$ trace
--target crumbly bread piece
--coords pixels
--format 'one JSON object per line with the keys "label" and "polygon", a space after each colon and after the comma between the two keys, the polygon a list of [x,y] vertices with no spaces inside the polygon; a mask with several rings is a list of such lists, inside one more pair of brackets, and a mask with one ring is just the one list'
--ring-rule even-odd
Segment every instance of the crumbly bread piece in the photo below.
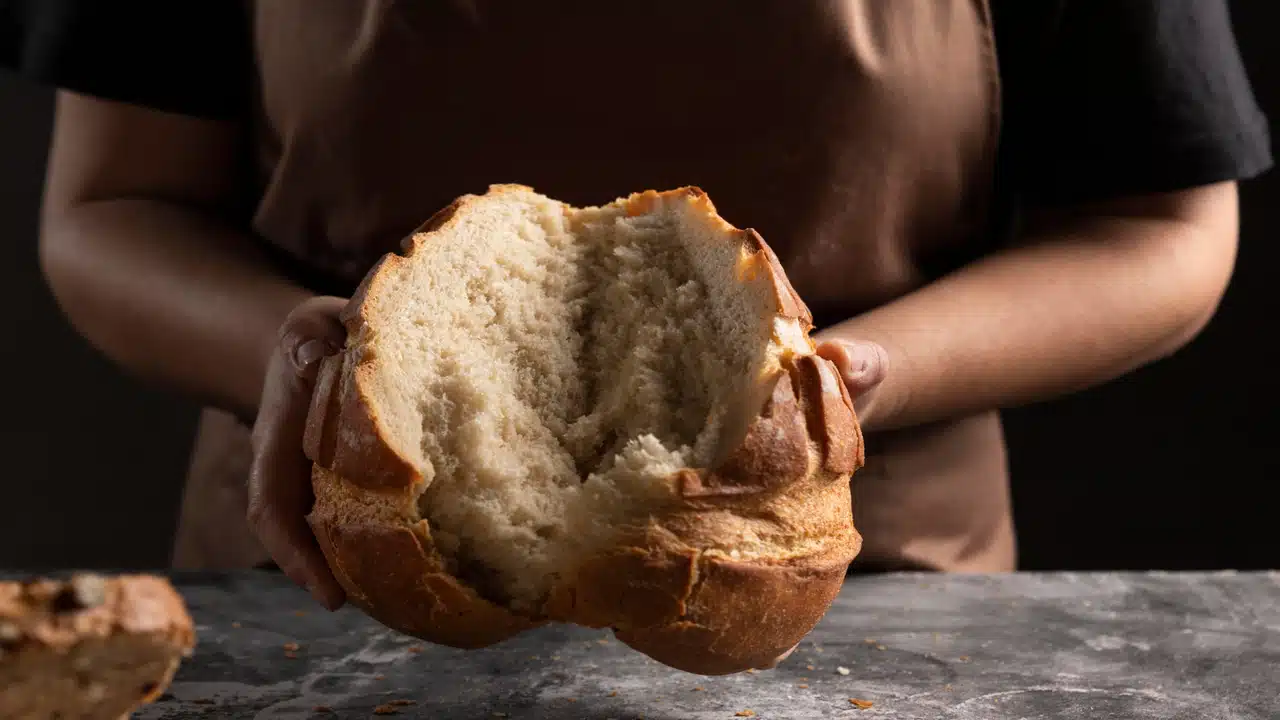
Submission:
{"label": "crumbly bread piece", "polygon": [[814,354],[811,316],[759,234],[728,225],[700,189],[643,192],[599,208],[575,209],[519,186],[494,186],[486,195],[461,197],[407,240],[403,255],[387,255],[369,274],[344,314],[349,344],[322,365],[305,438],[317,501],[308,519],[335,574],[354,603],[390,627],[439,643],[467,648],[489,645],[542,622],[559,621],[613,628],[620,639],[663,663],[692,672],[715,675],[764,666],[796,644],[826,612],[862,542],[852,523],[849,477],[863,462],[862,439],[849,396],[833,365]]}
{"label": "crumbly bread piece", "polygon": [[65,580],[39,579],[23,582],[0,582],[0,717],[9,720],[46,720],[57,718],[92,720],[114,720],[159,697],[167,688],[182,659],[193,651],[195,640],[193,624],[183,601],[166,579],[149,576],[105,577],[85,573]]}

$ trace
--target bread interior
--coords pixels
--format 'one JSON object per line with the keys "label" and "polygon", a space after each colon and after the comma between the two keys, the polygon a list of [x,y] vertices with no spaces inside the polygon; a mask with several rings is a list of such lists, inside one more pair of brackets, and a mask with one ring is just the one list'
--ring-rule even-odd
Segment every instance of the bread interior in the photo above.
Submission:
{"label": "bread interior", "polygon": [[161,639],[143,635],[118,634],[113,636],[88,638],[65,650],[34,646],[18,651],[9,651],[15,656],[5,659],[5,649],[0,650],[0,694],[0,718],[119,718],[135,706],[152,700],[167,686],[179,663],[178,654]]}
{"label": "bread interior", "polygon": [[[666,478],[680,468],[709,468],[745,431],[745,423],[757,413],[782,348],[772,285],[749,271],[751,257],[740,234],[685,196],[658,198],[641,215],[623,201],[603,208],[573,209],[528,190],[495,191],[470,203],[394,268],[367,326],[379,360],[372,385],[378,411],[395,449],[420,466],[424,479],[417,507],[453,572],[489,598],[520,610],[535,609],[562,569],[606,542],[619,526],[639,522],[674,499]],[[795,348],[806,342],[790,320]]]}

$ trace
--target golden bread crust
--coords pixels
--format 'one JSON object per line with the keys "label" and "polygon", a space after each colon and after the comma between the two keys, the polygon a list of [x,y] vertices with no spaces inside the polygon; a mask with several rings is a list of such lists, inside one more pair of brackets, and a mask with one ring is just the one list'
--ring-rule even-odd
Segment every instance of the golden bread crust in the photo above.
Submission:
{"label": "golden bread crust", "polygon": [[675,668],[696,674],[720,675],[769,666],[798,643],[817,624],[839,592],[848,567],[847,554],[840,550],[825,557],[811,556],[783,562],[744,562],[700,556],[695,567],[692,560],[680,564],[696,573],[697,582],[681,604],[681,613],[665,622],[617,629],[616,636],[629,646]]}
{"label": "golden bread crust", "polygon": [[448,572],[432,541],[426,522],[354,520],[343,517],[345,495],[336,487],[347,481],[318,465],[312,471],[317,503],[307,519],[336,577],[352,603],[390,628],[436,643],[459,648],[477,648],[492,645],[538,624],[517,616],[487,600]]}
{"label": "golden bread crust", "polygon": [[[378,330],[367,323],[379,303],[395,300],[381,290],[395,267],[448,228],[480,197],[465,196],[435,215],[405,245],[405,256],[387,256],[366,278],[343,316],[350,338],[347,350],[323,364],[307,428],[306,452],[314,464],[315,507],[309,519],[328,561],[353,602],[387,626],[434,642],[468,648],[491,644],[550,620],[612,628],[624,642],[666,664],[695,673],[723,674],[767,665],[796,644],[818,622],[838,592],[848,566],[862,546],[853,524],[848,479],[863,463],[863,441],[850,398],[833,365],[813,354],[811,314],[786,278],[779,260],[757,232],[736,229],[719,217],[706,194],[694,187],[666,192],[642,192],[620,201],[629,215],[646,214],[662,203],[687,202],[721,225],[750,257],[741,269],[743,282],[765,279],[770,285],[775,319],[798,326],[806,350],[782,358],[757,416],[745,424],[745,436],[712,468],[685,468],[666,478],[675,504],[643,527],[620,528],[614,545],[564,572],[539,613],[520,616],[488,600],[453,573],[432,540],[427,521],[419,520],[412,493],[424,480],[411,461],[390,445],[364,375],[378,357],[373,345]],[[738,540],[765,536],[776,550],[733,554]],[[520,186],[495,186],[489,193],[529,192]]]}

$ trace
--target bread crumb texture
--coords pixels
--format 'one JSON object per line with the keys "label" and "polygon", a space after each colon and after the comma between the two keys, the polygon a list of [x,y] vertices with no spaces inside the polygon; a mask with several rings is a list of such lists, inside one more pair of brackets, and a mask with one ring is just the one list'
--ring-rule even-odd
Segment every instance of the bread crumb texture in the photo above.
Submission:
{"label": "bread crumb texture", "polygon": [[484,204],[459,219],[454,241],[427,241],[415,250],[433,259],[404,264],[399,283],[431,292],[405,292],[415,300],[396,304],[385,326],[398,335],[406,352],[385,366],[387,389],[420,388],[403,402],[404,435],[417,439],[424,482],[419,505],[445,555],[476,560],[495,575],[489,589],[527,607],[542,596],[555,572],[610,534],[613,528],[672,500],[663,479],[684,467],[705,467],[713,460],[727,420],[769,360],[772,315],[759,289],[736,280],[739,244],[718,242],[722,228],[678,202],[646,214],[631,215],[623,205],[574,212],[531,192]]}

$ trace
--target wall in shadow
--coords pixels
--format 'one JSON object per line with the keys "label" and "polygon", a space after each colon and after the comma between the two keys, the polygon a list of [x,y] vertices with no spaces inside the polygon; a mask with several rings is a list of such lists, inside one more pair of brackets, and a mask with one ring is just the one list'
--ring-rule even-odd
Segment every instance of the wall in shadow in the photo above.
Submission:
{"label": "wall in shadow", "polygon": [[[1267,485],[1280,480],[1280,411],[1280,352],[1271,336],[1276,333],[1276,273],[1280,266],[1280,172],[1273,172],[1242,187],[1242,238],[1237,270],[1221,310],[1200,338],[1178,355],[1110,385],[1061,401],[1005,413],[1014,475],[1015,505],[1023,563],[1027,568],[1280,568],[1280,542],[1275,537],[1276,508],[1260,499],[1270,495]],[[1238,39],[1259,100],[1272,121],[1273,140],[1280,150],[1280,57],[1272,35],[1280,20],[1280,4],[1239,1],[1231,3]]]}
{"label": "wall in shadow", "polygon": [[0,72],[0,239],[0,307],[4,307],[5,339],[0,345],[0,377],[6,378],[5,408],[0,417],[0,567],[159,565],[166,563],[194,424],[194,409],[126,378],[88,347],[61,316],[38,271],[36,238],[38,210],[52,110],[51,93],[25,85]]}

